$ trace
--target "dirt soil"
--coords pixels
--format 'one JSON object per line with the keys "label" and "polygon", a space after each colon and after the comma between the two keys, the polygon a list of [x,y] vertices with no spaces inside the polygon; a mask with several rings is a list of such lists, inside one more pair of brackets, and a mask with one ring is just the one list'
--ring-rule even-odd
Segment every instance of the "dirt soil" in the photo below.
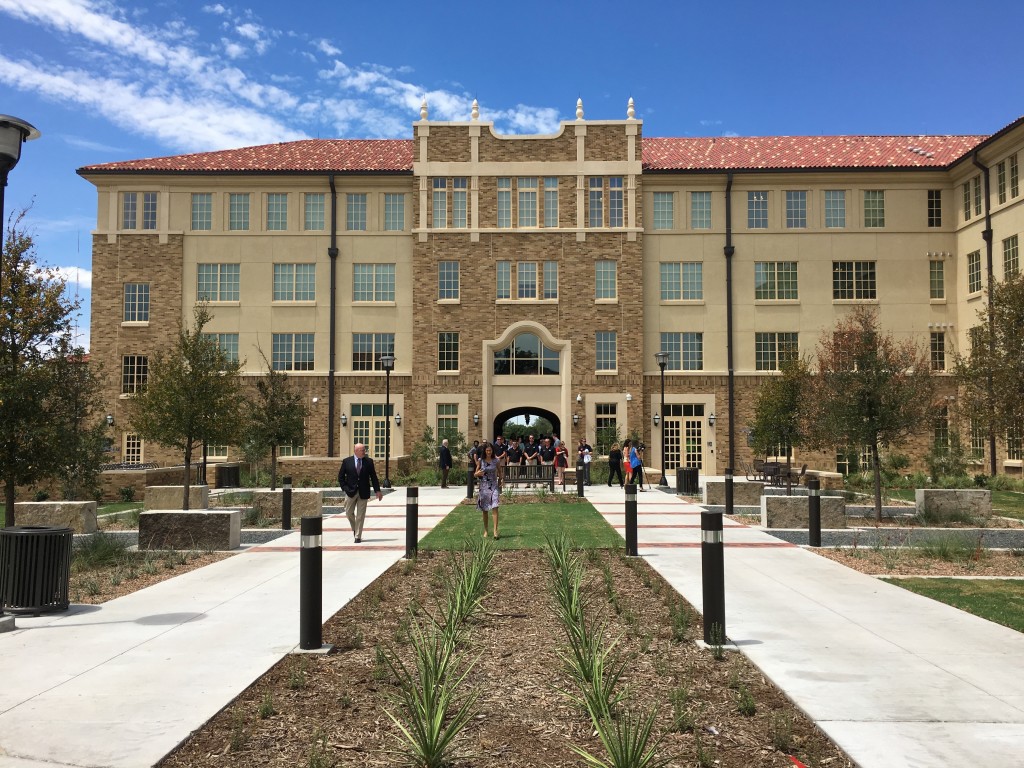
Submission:
{"label": "dirt soil", "polygon": [[883,548],[859,547],[842,549],[828,548],[809,549],[814,553],[840,563],[860,572],[872,575],[899,576],[960,576],[983,577],[1024,577],[1024,556],[1010,552],[979,549],[967,556],[949,561],[923,555],[912,548]]}
{"label": "dirt soil", "polygon": [[89,604],[99,604],[114,599],[231,556],[231,552],[154,552],[150,553],[128,552],[126,561],[120,564],[85,570],[79,570],[73,567],[69,582],[69,597],[72,603]]}
{"label": "dirt soil", "polygon": [[[423,553],[416,563],[399,562],[326,623],[322,637],[338,649],[329,656],[288,656],[161,763],[168,768],[227,766],[390,766],[402,763],[395,750],[398,732],[385,713],[397,688],[380,659],[379,647],[390,646],[408,660],[409,606],[432,608],[439,593],[448,555]],[[699,617],[643,560],[628,560],[615,552],[588,553],[588,577],[596,608],[604,614],[627,662],[624,680],[632,707],[659,707],[656,733],[667,733],[661,752],[678,756],[671,765],[732,767],[791,766],[790,753],[808,765],[849,768],[853,764],[739,653],[726,652],[722,661],[693,642],[703,635]],[[605,755],[584,712],[558,691],[568,685],[557,652],[564,641],[546,585],[550,567],[540,552],[503,550],[495,555],[495,573],[480,616],[473,622],[466,653],[477,661],[469,675],[469,685],[479,692],[476,717],[457,742],[467,756],[455,761],[456,768],[514,768],[522,766],[580,766],[584,761],[570,749],[573,743],[599,756]],[[683,609],[685,636],[673,638],[672,608]],[[739,701],[748,695],[754,713],[741,714]]]}

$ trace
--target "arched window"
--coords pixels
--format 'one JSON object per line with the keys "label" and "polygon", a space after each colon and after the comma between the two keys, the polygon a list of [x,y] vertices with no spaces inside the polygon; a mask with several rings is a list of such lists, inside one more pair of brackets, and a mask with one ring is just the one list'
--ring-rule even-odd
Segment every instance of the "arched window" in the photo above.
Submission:
{"label": "arched window", "polygon": [[557,350],[546,347],[536,335],[531,333],[523,333],[516,336],[508,347],[494,351],[494,375],[559,375],[559,355]]}

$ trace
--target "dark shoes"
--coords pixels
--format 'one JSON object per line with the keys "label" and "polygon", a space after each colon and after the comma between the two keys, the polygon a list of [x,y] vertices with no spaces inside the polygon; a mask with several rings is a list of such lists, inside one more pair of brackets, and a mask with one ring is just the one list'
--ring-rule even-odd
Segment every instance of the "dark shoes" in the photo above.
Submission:
{"label": "dark shoes", "polygon": [[354,539],[354,543],[361,543],[361,537],[357,536]]}

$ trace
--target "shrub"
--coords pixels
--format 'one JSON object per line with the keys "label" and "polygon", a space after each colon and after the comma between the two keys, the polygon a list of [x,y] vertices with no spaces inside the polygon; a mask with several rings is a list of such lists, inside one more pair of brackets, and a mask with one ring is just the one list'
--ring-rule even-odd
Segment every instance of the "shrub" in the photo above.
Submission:
{"label": "shrub", "polygon": [[37,490],[35,494],[35,502],[43,502],[49,499],[49,493],[44,490]]}
{"label": "shrub", "polygon": [[134,487],[129,486],[119,487],[118,491],[119,497],[122,502],[134,502],[135,498],[135,491]]}

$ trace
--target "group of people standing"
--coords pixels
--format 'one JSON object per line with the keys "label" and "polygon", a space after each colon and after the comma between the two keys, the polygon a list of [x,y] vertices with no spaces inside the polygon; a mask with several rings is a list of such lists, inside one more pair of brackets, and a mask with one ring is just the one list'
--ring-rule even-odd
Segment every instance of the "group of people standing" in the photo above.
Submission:
{"label": "group of people standing", "polygon": [[613,479],[617,476],[620,487],[633,483],[637,484],[639,490],[643,491],[643,459],[644,447],[643,443],[634,443],[630,440],[626,440],[620,449],[618,442],[612,445],[608,455],[609,469],[608,486],[612,487]]}

